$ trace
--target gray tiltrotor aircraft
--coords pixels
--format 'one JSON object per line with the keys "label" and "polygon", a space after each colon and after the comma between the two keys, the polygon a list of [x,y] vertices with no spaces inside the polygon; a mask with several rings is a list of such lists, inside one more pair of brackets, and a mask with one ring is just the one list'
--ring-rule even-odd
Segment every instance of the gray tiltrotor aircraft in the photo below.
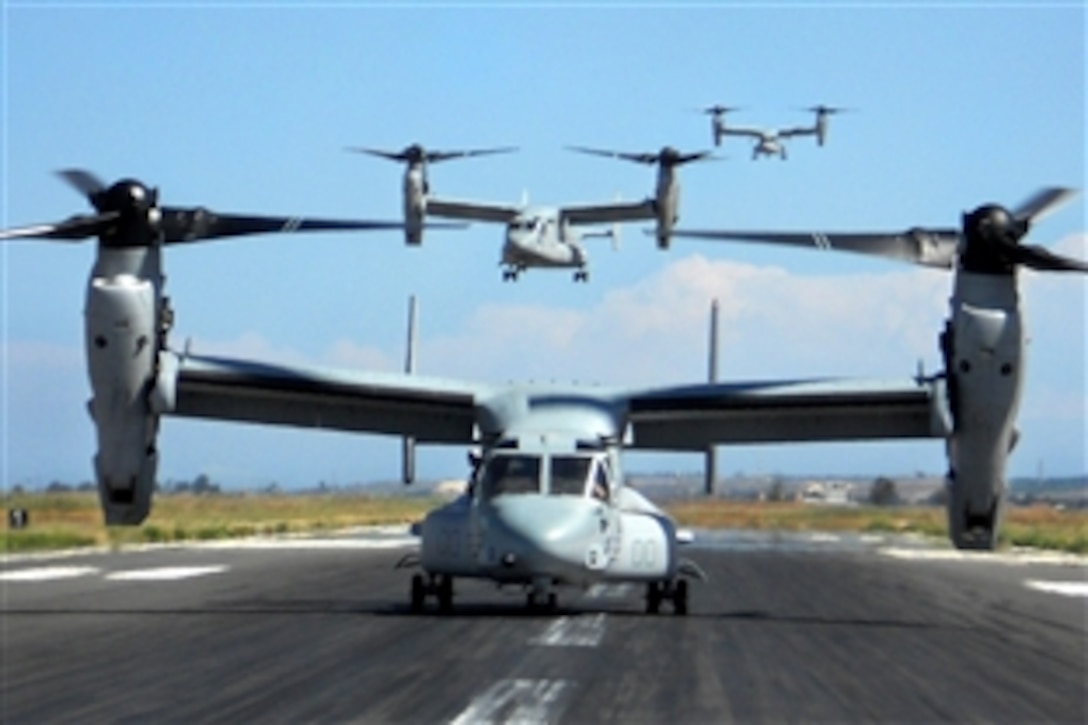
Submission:
{"label": "gray tiltrotor aircraft", "polygon": [[679,218],[680,184],[675,171],[676,167],[695,161],[714,159],[709,151],[704,151],[684,154],[670,146],[663,147],[659,152],[639,153],[627,153],[571,145],[570,149],[582,153],[625,160],[638,163],[658,166],[658,172],[654,205],[656,213],[656,239],[660,249],[668,249],[671,242],[671,230]]}
{"label": "gray tiltrotor aircraft", "polygon": [[412,144],[399,151],[391,151],[360,147],[348,147],[349,151],[364,153],[394,161],[405,163],[406,167],[403,183],[403,207],[406,244],[414,246],[422,245],[422,235],[426,210],[426,200],[431,190],[427,170],[429,164],[450,160],[517,151],[516,147],[505,147],[482,149],[447,151],[428,151],[418,144]]}
{"label": "gray tiltrotor aircraft", "polygon": [[950,536],[958,548],[994,548],[1007,497],[1006,462],[1018,438],[1015,422],[1021,397],[1026,338],[1016,277],[1020,266],[1042,271],[1088,272],[1088,263],[1054,254],[1041,246],[1021,243],[1033,223],[1074,194],[1066,188],[1043,189],[1012,211],[990,203],[963,215],[961,228],[914,228],[901,232],[815,233],[708,230],[674,230],[677,237],[769,243],[868,254],[955,271],[950,317],[939,341],[946,371],[941,375],[946,391],[944,404],[950,417],[947,439]]}
{"label": "gray tiltrotor aircraft", "polygon": [[[616,201],[611,203],[557,206],[494,203],[437,198],[432,195],[425,173],[424,162],[514,150],[506,148],[461,152],[424,152],[417,144],[397,153],[366,149],[352,149],[407,163],[403,185],[405,220],[408,244],[419,245],[423,236],[417,232],[425,216],[498,223],[505,225],[505,236],[499,264],[505,281],[516,281],[520,273],[530,268],[549,268],[572,269],[574,281],[588,281],[588,254],[582,244],[583,240],[594,237],[611,237],[615,246],[618,239],[618,222],[655,219],[656,209],[653,199],[627,203]],[[614,223],[609,230],[581,231],[580,225]]]}
{"label": "gray tiltrotor aircraft", "polygon": [[815,123],[808,127],[792,127],[780,129],[769,129],[728,126],[725,121],[726,114],[741,109],[737,107],[714,105],[701,110],[711,116],[712,132],[715,146],[720,146],[724,136],[730,135],[751,137],[756,141],[752,151],[752,160],[765,156],[777,156],[783,160],[787,158],[785,140],[796,136],[815,135],[818,145],[823,146],[826,141],[828,116],[848,110],[848,109],[818,105],[804,110],[815,113]]}
{"label": "gray tiltrotor aircraft", "polygon": [[[167,341],[171,318],[163,291],[161,249],[170,242],[283,229],[284,218],[226,216],[158,206],[157,194],[135,181],[124,181],[106,189],[84,173],[66,177],[90,195],[96,214],[2,233],[0,237],[98,238],[95,262],[87,288],[86,349],[93,396],[89,408],[99,443],[93,466],[107,524],[137,525],[148,516],[155,484],[159,420],[164,415],[374,433],[405,438],[406,457],[415,443],[463,445],[477,450],[465,495],[431,512],[418,526],[420,572],[411,578],[410,603],[417,610],[433,597],[442,611],[452,608],[457,578],[479,578],[524,588],[530,605],[555,605],[558,586],[622,581],[645,586],[647,612],[657,612],[665,601],[680,615],[688,610],[688,579],[702,577],[698,566],[679,555],[685,537],[666,514],[624,483],[622,453],[626,449],[700,452],[723,443],[937,438],[947,441],[950,469],[949,515],[952,539],[960,548],[993,548],[1004,502],[1004,462],[1015,438],[1013,420],[1019,399],[1024,340],[1015,281],[1017,267],[1087,271],[1088,265],[1019,243],[1031,222],[1067,195],[1063,189],[1044,192],[1013,213],[988,205],[964,216],[962,229],[870,236],[868,243],[847,235],[823,235],[818,244],[957,268],[952,315],[943,337],[946,373],[889,380],[826,379],[613,387],[520,383],[492,384],[417,375],[411,351],[404,373],[345,371],[195,355],[174,350]],[[371,228],[371,222],[311,222],[290,223],[297,230]],[[799,244],[799,236],[763,235],[764,240]]]}

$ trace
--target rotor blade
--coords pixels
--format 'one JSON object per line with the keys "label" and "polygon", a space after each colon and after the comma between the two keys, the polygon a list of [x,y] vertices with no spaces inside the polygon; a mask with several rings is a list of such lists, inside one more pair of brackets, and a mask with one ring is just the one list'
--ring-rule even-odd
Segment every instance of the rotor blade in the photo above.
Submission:
{"label": "rotor blade", "polygon": [[630,153],[607,150],[578,146],[567,146],[566,149],[582,153],[610,158],[626,160],[638,163],[649,164],[657,163],[661,154],[653,153]]}
{"label": "rotor blade", "polygon": [[440,151],[427,152],[426,157],[427,161],[433,163],[452,159],[473,157],[485,155],[507,153],[518,151],[517,147],[498,147],[496,148],[480,149],[453,151],[444,152]]}
{"label": "rotor blade", "polygon": [[106,185],[92,173],[81,169],[66,169],[55,172],[64,180],[79,191],[85,196],[90,197],[106,189]]}
{"label": "rotor blade", "polygon": [[121,216],[118,212],[111,211],[94,215],[78,215],[57,223],[10,229],[0,231],[0,240],[11,239],[38,238],[77,241],[98,235],[109,224]]}
{"label": "rotor blade", "polygon": [[719,157],[715,157],[711,151],[702,151],[688,154],[680,154],[672,163],[676,165],[684,164],[695,161],[708,160],[724,160]]}
{"label": "rotor blade", "polygon": [[378,149],[374,149],[362,147],[346,147],[346,150],[358,153],[363,153],[384,158],[395,161],[403,161],[407,159],[402,152],[392,152]]}
{"label": "rotor blade", "polygon": [[1058,255],[1038,245],[1011,245],[1007,252],[1013,261],[1039,271],[1072,271],[1088,273],[1088,263],[1079,260]]}
{"label": "rotor blade", "polygon": [[1076,190],[1060,187],[1048,187],[1040,190],[1019,205],[1013,213],[1014,218],[1020,221],[1036,222],[1076,195]]}
{"label": "rotor blade", "polygon": [[297,217],[261,216],[218,214],[202,207],[184,209],[176,208],[163,208],[161,225],[165,243],[176,243],[233,236],[281,232],[328,231],[362,231],[404,229],[403,223],[387,221],[310,219]]}
{"label": "rotor blade", "polygon": [[672,232],[672,236],[678,238],[693,238],[775,244],[860,253],[914,263],[924,266],[947,269],[953,266],[960,233],[955,229],[913,229],[900,233],[809,233],[787,232],[684,230],[677,229]]}

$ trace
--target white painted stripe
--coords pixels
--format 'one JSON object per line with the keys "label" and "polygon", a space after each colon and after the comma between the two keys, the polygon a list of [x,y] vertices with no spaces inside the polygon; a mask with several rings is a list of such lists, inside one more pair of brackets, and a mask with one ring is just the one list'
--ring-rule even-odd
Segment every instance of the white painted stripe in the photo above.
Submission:
{"label": "white painted stripe", "polygon": [[997,563],[1013,565],[1051,564],[1081,567],[1088,567],[1088,557],[1060,552],[1051,552],[1035,550],[1018,550],[994,552],[947,549],[936,549],[886,547],[878,549],[879,554],[893,558],[908,560],[919,560],[958,561],[982,563]]}
{"label": "white painted stripe", "polygon": [[0,572],[0,581],[49,581],[73,578],[97,573],[99,569],[94,567],[84,566],[50,566],[6,571]]}
{"label": "white painted stripe", "polygon": [[579,617],[561,617],[553,622],[542,634],[530,640],[530,644],[545,646],[568,647],[594,647],[599,645],[604,633],[605,617],[603,613]]}
{"label": "white painted stripe", "polygon": [[332,539],[288,538],[221,539],[202,542],[185,542],[176,548],[225,549],[294,550],[318,550],[341,549],[349,550],[372,549],[393,549],[419,545],[420,539],[416,537],[401,536],[375,539],[358,539],[354,538]]}
{"label": "white painted stripe", "polygon": [[596,583],[587,589],[585,596],[591,599],[626,599],[632,592],[634,585],[629,583],[612,584],[606,583]]}
{"label": "white painted stripe", "polygon": [[451,725],[463,725],[483,723],[509,723],[530,724],[554,722],[560,713],[564,692],[569,686],[569,681],[557,680],[503,679],[497,682],[473,700],[466,709],[451,721]]}
{"label": "white painted stripe", "polygon": [[225,565],[212,565],[210,566],[175,567],[162,567],[147,569],[120,571],[109,574],[104,578],[114,581],[162,581],[177,580],[225,572],[229,568]]}
{"label": "white painted stripe", "polygon": [[1084,597],[1088,598],[1088,582],[1082,581],[1077,582],[1065,581],[1056,581],[1026,580],[1025,585],[1036,590],[1073,597]]}

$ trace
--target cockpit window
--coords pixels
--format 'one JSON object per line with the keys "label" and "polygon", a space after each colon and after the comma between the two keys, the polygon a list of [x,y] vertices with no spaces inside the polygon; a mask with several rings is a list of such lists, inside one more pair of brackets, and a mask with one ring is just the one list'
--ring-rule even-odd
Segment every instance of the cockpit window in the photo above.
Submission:
{"label": "cockpit window", "polygon": [[536,218],[515,218],[508,223],[508,229],[512,231],[521,231],[528,232],[534,230],[537,226],[540,220]]}
{"label": "cockpit window", "polygon": [[585,494],[587,478],[592,459],[584,456],[552,456],[551,461],[551,470],[550,493],[554,495],[572,495],[581,496]]}
{"label": "cockpit window", "polygon": [[534,494],[540,492],[540,460],[539,456],[517,455],[502,455],[493,457],[488,461],[483,480],[483,493],[486,498],[514,494]]}

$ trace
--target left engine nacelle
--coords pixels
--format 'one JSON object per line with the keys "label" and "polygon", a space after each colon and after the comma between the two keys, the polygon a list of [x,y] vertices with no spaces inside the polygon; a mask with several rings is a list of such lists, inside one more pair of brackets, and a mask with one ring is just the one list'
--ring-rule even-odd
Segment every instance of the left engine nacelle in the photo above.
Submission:
{"label": "left engine nacelle", "polygon": [[157,290],[152,282],[127,274],[93,278],[88,288],[85,312],[87,361],[93,396],[88,405],[97,433],[97,453],[94,462],[102,508],[108,525],[138,525],[148,516],[155,484],[158,456],[156,445],[158,414],[165,405],[151,406],[152,393],[163,399],[159,360],[160,336],[157,320]]}

